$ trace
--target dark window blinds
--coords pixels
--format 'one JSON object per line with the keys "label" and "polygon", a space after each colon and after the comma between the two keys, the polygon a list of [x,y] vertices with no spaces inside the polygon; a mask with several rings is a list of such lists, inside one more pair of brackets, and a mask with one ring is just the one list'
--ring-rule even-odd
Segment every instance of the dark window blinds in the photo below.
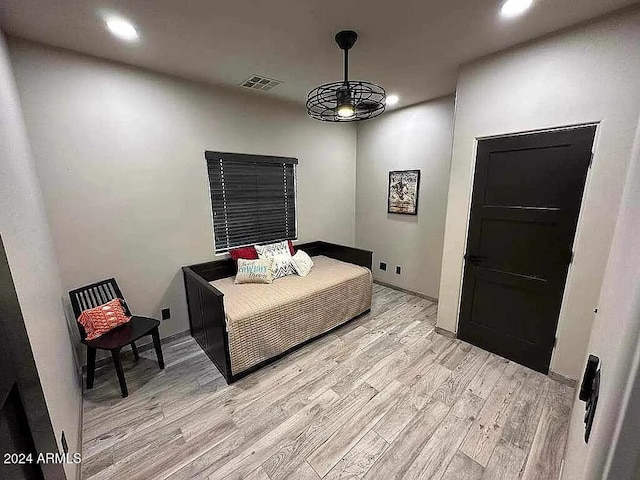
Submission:
{"label": "dark window blinds", "polygon": [[298,159],[291,158],[215,152],[206,151],[205,155],[207,163],[210,186],[215,244],[215,252],[220,253],[233,248],[250,245],[297,238],[296,227],[296,201],[295,168]]}

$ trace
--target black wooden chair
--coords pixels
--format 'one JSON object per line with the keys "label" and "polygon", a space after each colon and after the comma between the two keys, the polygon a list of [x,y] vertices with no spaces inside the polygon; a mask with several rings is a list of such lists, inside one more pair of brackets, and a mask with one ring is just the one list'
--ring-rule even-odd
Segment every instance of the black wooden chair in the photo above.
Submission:
{"label": "black wooden chair", "polygon": [[95,370],[96,350],[110,350],[123,397],[128,397],[128,392],[120,357],[120,350],[130,344],[135,360],[140,360],[135,341],[149,334],[152,338],[160,369],[164,369],[164,364],[158,328],[160,322],[156,319],[132,315],[114,278],[106,280],[73,290],[69,294],[76,320],[84,310],[96,307],[118,297],[122,302],[126,315],[131,317],[130,321],[108,332],[93,340],[86,340],[86,333],[82,325],[77,322],[81,337],[81,341],[87,346],[87,389],[93,388]]}

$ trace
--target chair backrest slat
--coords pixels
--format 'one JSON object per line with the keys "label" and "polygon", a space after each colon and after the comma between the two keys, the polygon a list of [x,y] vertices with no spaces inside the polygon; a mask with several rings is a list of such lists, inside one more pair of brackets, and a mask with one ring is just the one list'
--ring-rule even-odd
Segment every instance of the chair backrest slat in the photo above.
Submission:
{"label": "chair backrest slat", "polygon": [[89,291],[92,301],[92,308],[102,304],[103,303],[98,295],[96,287],[92,287]]}
{"label": "chair backrest slat", "polygon": [[90,308],[90,301],[88,295],[89,294],[85,291],[81,291],[83,292],[79,292],[78,294],[82,300],[83,304],[83,306],[82,310]]}
{"label": "chair backrest slat", "polygon": [[98,304],[103,304],[112,299],[106,299],[105,296],[104,296],[100,285],[99,285],[94,288],[94,289],[96,296],[98,299],[100,303]]}
{"label": "chair backrest slat", "polygon": [[92,290],[96,303],[95,307],[96,306],[101,305],[104,303],[100,297],[99,293],[99,289],[96,287],[95,286]]}
{"label": "chair backrest slat", "polygon": [[112,300],[118,296],[114,294],[113,294],[108,287],[108,284],[106,284],[101,286],[104,296],[107,300],[108,301]]}
{"label": "chair backrest slat", "polygon": [[93,288],[91,288],[86,291],[89,300],[89,304],[90,308],[93,308],[99,305],[100,305],[99,300],[97,299]]}
{"label": "chair backrest slat", "polygon": [[98,293],[99,294],[102,301],[102,303],[106,303],[108,301],[112,300],[112,298],[109,298],[108,295],[107,295],[103,285],[101,285],[97,287]]}
{"label": "chair backrest slat", "polygon": [[114,290],[111,284],[106,284],[105,287],[108,291],[111,298],[114,298],[118,296]]}
{"label": "chair backrest slat", "polygon": [[[121,298],[125,312],[130,317],[131,313],[121,292],[114,278],[112,278],[70,291],[69,295],[76,320],[84,310],[96,307],[116,298]],[[78,323],[78,327],[83,341],[86,336],[82,325]]]}

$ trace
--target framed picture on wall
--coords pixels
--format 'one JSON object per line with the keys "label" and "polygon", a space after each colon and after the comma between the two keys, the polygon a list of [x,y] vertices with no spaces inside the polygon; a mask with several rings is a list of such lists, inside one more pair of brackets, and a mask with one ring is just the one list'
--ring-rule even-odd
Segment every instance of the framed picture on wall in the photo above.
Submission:
{"label": "framed picture on wall", "polygon": [[389,171],[388,202],[388,213],[411,215],[417,215],[419,186],[420,178],[420,170],[406,170],[402,171]]}

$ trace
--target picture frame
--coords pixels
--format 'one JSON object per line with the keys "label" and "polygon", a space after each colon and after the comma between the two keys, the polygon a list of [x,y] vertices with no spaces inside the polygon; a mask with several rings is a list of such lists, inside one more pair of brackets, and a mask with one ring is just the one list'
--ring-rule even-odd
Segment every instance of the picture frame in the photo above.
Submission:
{"label": "picture frame", "polygon": [[388,196],[388,213],[407,215],[417,215],[418,209],[420,174],[420,170],[404,170],[400,171],[389,171]]}

